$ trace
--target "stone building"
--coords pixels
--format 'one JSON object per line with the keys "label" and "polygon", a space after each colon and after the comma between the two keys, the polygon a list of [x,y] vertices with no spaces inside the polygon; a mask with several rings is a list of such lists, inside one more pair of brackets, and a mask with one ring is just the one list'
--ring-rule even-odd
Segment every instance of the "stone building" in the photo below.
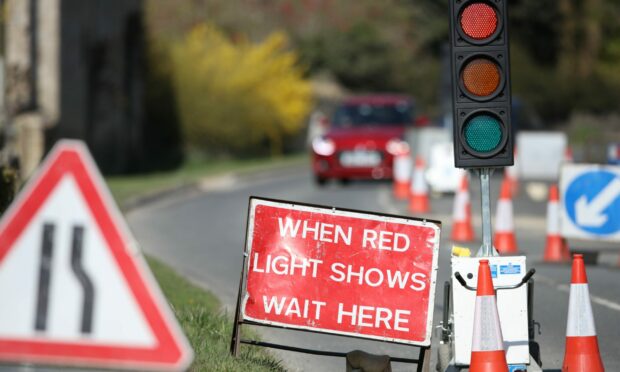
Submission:
{"label": "stone building", "polygon": [[75,138],[85,140],[102,170],[109,173],[127,172],[141,161],[145,120],[144,105],[143,49],[142,6],[141,0],[6,0],[5,5],[5,44],[4,48],[5,80],[4,98],[5,152],[19,159],[22,176],[27,176],[58,138]]}

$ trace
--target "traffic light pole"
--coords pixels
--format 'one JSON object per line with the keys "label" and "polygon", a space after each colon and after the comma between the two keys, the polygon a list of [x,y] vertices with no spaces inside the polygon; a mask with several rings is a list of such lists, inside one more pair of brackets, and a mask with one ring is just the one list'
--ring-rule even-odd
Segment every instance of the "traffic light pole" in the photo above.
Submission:
{"label": "traffic light pole", "polygon": [[492,237],[491,217],[490,196],[490,176],[492,172],[492,168],[482,168],[477,172],[479,173],[481,190],[481,202],[482,224],[482,245],[477,254],[478,257],[485,257],[498,256],[499,254],[493,246]]}

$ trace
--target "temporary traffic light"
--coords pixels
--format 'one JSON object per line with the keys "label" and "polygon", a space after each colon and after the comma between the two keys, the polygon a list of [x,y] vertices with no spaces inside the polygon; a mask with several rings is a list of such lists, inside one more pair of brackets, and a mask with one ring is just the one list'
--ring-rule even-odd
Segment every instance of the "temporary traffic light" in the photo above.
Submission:
{"label": "temporary traffic light", "polygon": [[509,55],[507,21],[507,0],[450,0],[451,21],[450,26],[454,122],[454,144],[455,166],[463,168],[499,167],[513,165],[513,139],[510,121],[511,109]]}

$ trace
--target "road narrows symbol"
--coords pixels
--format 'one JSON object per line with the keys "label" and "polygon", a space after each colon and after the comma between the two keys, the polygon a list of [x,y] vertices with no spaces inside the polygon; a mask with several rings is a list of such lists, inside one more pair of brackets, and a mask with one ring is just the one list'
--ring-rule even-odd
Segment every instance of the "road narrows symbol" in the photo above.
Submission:
{"label": "road narrows symbol", "polygon": [[74,273],[83,288],[83,303],[81,327],[81,331],[84,335],[92,332],[92,323],[94,304],[94,286],[90,278],[86,273],[82,265],[83,242],[84,238],[84,228],[81,226],[74,226],[73,231],[73,237],[71,259],[71,266]]}
{"label": "road narrows symbol", "polygon": [[40,264],[38,290],[35,323],[35,330],[40,331],[45,331],[47,326],[47,319],[49,295],[49,290],[51,275],[51,268],[53,249],[53,243],[55,228],[53,224],[46,223],[43,228],[41,258]]}
{"label": "road narrows symbol", "polygon": [[193,351],[152,275],[140,251],[85,145],[77,141],[62,140],[57,143],[0,220],[0,363],[36,364],[94,368],[169,371],[186,371],[193,359]]}
{"label": "road narrows symbol", "polygon": [[[94,298],[95,293],[93,282],[87,274],[82,265],[83,245],[85,230],[83,226],[77,225],[73,227],[71,254],[71,268],[81,286],[83,291],[82,314],[80,329],[81,334],[87,334],[92,333]],[[45,223],[43,229],[41,257],[39,276],[39,285],[37,301],[37,307],[35,323],[35,330],[40,331],[46,331],[48,312],[50,298],[49,294],[50,292],[51,272],[54,246],[55,225],[49,223]]]}

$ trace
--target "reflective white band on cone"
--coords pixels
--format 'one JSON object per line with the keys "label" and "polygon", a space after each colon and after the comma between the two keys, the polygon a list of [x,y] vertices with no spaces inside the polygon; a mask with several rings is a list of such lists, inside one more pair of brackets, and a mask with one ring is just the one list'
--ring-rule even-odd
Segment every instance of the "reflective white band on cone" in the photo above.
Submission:
{"label": "reflective white band on cone", "polygon": [[577,337],[596,336],[596,332],[589,294],[588,284],[571,284],[570,289],[567,329],[566,333],[567,337]]}
{"label": "reflective white band on cone", "polygon": [[495,229],[496,232],[514,232],[513,219],[513,213],[512,202],[509,200],[502,200],[500,199],[497,206]]}
{"label": "reflective white band on cone", "polygon": [[467,217],[466,209],[469,202],[469,196],[468,192],[464,191],[458,191],[456,195],[453,210],[453,220],[456,222],[466,221]]}
{"label": "reflective white band on cone", "polygon": [[413,173],[413,181],[411,185],[411,189],[412,195],[426,195],[428,192],[428,186],[424,177],[424,173],[423,169],[416,168]]}
{"label": "reflective white band on cone", "polygon": [[504,350],[500,321],[498,316],[496,300],[495,296],[476,296],[476,302],[472,346],[472,352],[483,351],[493,351]]}
{"label": "reflective white band on cone", "polygon": [[399,182],[409,182],[410,175],[412,165],[412,161],[409,155],[405,154],[406,155],[399,155],[394,157],[394,179]]}
{"label": "reflective white band on cone", "polygon": [[559,206],[557,202],[549,202],[547,206],[547,235],[560,235],[560,221]]}

